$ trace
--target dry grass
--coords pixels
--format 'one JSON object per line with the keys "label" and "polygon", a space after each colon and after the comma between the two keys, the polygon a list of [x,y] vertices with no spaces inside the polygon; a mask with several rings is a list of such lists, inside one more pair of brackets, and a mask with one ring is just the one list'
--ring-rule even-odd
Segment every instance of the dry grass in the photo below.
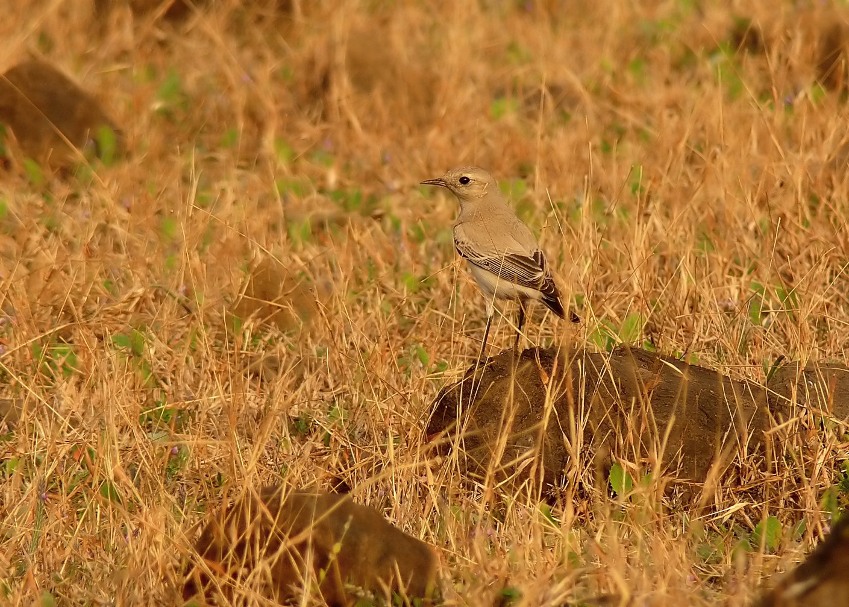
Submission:
{"label": "dry grass", "polygon": [[[552,264],[585,320],[578,341],[602,341],[597,327],[639,323],[633,343],[653,342],[663,353],[682,353],[733,376],[761,381],[776,358],[843,361],[849,339],[846,110],[842,78],[828,76],[832,91],[816,85],[818,70],[844,70],[839,58],[845,10],[817,2],[780,5],[756,0],[731,12],[717,2],[586,3],[481,1],[477,3],[302,2],[294,11],[265,2],[222,0],[175,23],[130,10],[57,0],[11,4],[0,21],[0,71],[32,53],[54,62],[99,98],[127,135],[129,158],[64,180],[47,174],[41,184],[14,162],[0,184],[0,396],[23,406],[18,424],[3,431],[0,497],[0,593],[4,604],[139,604],[168,603],[201,515],[246,485],[277,481],[326,488],[337,476],[404,530],[440,548],[448,602],[488,606],[517,593],[527,605],[556,605],[611,594],[637,605],[746,603],[765,574],[788,567],[823,530],[822,497],[835,483],[848,443],[828,434],[806,456],[770,478],[805,490],[785,502],[733,504],[697,522],[656,498],[620,503],[599,490],[544,517],[536,503],[502,494],[499,508],[420,453],[429,406],[439,387],[458,376],[476,355],[484,321],[479,295],[456,260],[449,231],[457,202],[414,185],[456,164],[477,163],[492,169],[541,238]],[[777,517],[785,534],[775,547],[738,548],[767,514]],[[281,292],[292,306],[270,323],[244,316]],[[533,342],[568,339],[568,328],[549,319],[530,328]],[[509,347],[512,334],[504,322],[493,331],[494,346]]]}

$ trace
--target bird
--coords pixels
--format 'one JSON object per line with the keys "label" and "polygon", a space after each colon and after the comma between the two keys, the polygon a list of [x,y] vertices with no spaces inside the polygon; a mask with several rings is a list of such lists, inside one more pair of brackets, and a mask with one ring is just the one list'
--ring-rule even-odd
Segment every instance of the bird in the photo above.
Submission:
{"label": "bird", "polygon": [[[453,234],[456,251],[467,262],[469,270],[486,299],[487,322],[479,358],[483,357],[495,309],[495,299],[516,301],[520,305],[514,350],[518,347],[525,319],[525,304],[530,300],[539,300],[559,318],[565,319],[566,314],[558,287],[554,281],[545,256],[528,226],[519,219],[489,172],[477,166],[453,168],[440,177],[426,180],[420,184],[446,188],[456,196],[460,204],[460,212],[453,226]],[[570,310],[570,321],[580,323],[580,318]]]}

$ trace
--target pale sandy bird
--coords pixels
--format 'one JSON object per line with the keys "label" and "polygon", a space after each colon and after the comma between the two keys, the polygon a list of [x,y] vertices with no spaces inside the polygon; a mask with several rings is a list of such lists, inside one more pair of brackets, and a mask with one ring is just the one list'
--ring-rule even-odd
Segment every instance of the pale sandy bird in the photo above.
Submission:
{"label": "pale sandy bird", "polygon": [[[484,352],[493,315],[495,299],[513,300],[519,302],[519,317],[516,344],[517,348],[525,318],[525,301],[539,300],[561,319],[566,317],[560,294],[547,265],[546,259],[530,229],[518,218],[499,189],[493,177],[486,170],[476,167],[461,167],[450,170],[440,178],[424,180],[421,184],[434,185],[447,188],[458,197],[461,208],[453,229],[455,246],[460,256],[465,259],[474,278],[486,298],[487,323],[481,350],[481,357]],[[570,311],[570,320],[579,322],[577,315]]]}

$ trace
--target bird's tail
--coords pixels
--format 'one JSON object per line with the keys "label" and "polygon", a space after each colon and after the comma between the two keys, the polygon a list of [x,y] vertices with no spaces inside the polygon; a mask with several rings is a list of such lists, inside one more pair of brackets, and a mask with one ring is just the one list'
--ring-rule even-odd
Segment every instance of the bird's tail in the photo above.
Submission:
{"label": "bird's tail", "polygon": [[[566,314],[560,296],[559,292],[553,281],[549,278],[545,283],[541,291],[541,299],[542,303],[561,319],[566,319]],[[576,323],[580,322],[580,317],[573,311],[569,309],[569,317],[571,322]]]}

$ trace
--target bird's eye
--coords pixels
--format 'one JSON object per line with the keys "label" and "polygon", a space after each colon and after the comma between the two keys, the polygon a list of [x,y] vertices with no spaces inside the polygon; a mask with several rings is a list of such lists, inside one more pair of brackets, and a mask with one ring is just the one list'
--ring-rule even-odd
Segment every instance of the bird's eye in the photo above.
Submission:
{"label": "bird's eye", "polygon": [[459,183],[462,185],[467,185],[470,183],[471,179],[467,176],[461,176],[459,179]]}

